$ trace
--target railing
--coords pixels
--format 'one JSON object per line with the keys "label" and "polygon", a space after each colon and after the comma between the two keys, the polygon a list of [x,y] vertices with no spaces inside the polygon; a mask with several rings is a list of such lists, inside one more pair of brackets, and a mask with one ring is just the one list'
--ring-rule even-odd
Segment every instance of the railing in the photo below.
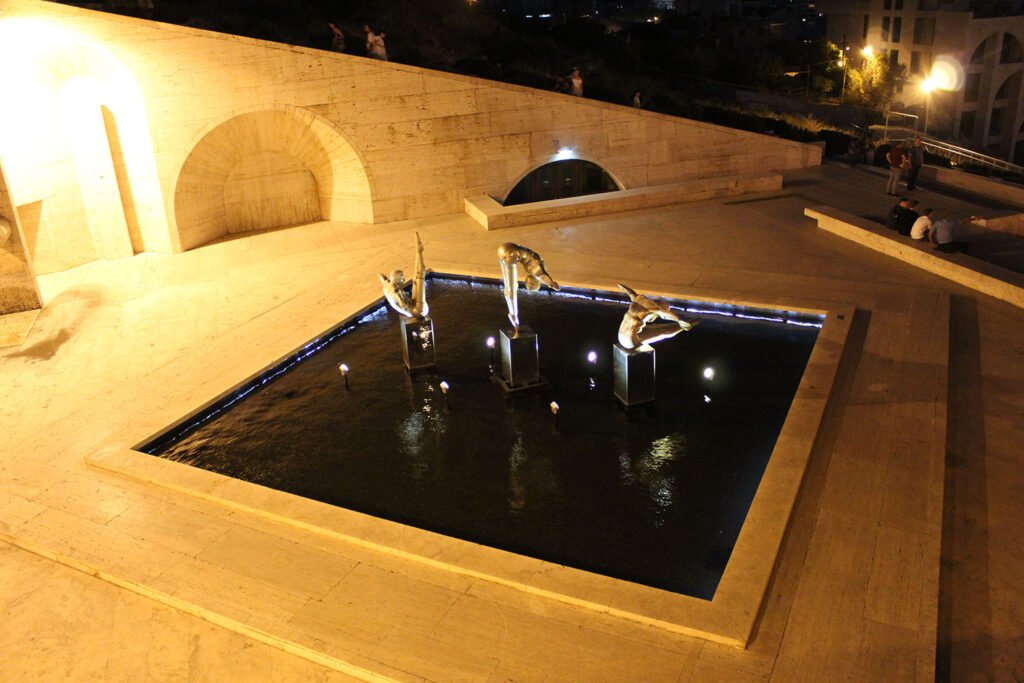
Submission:
{"label": "railing", "polygon": [[[995,157],[990,156],[965,148],[956,146],[940,140],[922,137],[922,145],[927,151],[950,160],[952,166],[959,166],[965,163],[994,169],[1013,174],[1024,176],[1024,167]],[[904,141],[911,142],[914,136],[907,136]]]}
{"label": "railing", "polygon": [[[939,139],[926,137],[916,130],[917,116],[893,112],[887,112],[883,132],[882,142],[897,141],[911,143],[915,137],[921,137],[923,147],[927,151],[950,160],[952,166],[957,166],[966,163],[1024,176],[1024,167],[1007,161],[948,143]],[[900,126],[891,126],[889,122],[889,116],[899,116],[914,120],[914,127]]]}

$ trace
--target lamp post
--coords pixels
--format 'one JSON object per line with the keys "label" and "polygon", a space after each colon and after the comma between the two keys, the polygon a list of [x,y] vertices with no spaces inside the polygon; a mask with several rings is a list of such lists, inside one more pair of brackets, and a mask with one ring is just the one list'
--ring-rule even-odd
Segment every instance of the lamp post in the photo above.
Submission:
{"label": "lamp post", "polygon": [[932,93],[936,87],[936,82],[932,77],[928,77],[921,82],[919,87],[924,96],[924,123],[923,134],[927,136]]}

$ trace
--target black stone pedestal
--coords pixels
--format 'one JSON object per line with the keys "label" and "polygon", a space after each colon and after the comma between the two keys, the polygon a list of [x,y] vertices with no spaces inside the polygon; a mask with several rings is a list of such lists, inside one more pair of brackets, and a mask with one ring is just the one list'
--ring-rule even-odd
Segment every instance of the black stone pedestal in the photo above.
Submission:
{"label": "black stone pedestal", "polygon": [[627,408],[654,402],[655,397],[655,349],[644,350],[634,349],[627,349],[616,343],[613,347],[614,396]]}
{"label": "black stone pedestal", "polygon": [[429,317],[418,318],[401,318],[403,360],[408,370],[413,371],[435,368],[434,334],[433,323]]}
{"label": "black stone pedestal", "polygon": [[513,329],[502,329],[499,334],[500,340],[501,365],[500,374],[495,376],[495,380],[506,393],[526,391],[546,387],[546,383],[539,374],[539,349],[538,336],[526,325],[520,327],[517,335]]}

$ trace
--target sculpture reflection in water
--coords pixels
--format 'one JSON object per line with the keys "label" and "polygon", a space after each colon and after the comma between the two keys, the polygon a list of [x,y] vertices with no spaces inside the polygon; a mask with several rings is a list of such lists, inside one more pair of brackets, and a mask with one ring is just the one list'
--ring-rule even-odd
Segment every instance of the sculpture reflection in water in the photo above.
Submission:
{"label": "sculpture reflection in water", "polygon": [[391,307],[402,316],[401,325],[402,330],[403,356],[406,366],[410,371],[435,367],[434,336],[433,321],[428,317],[429,307],[426,297],[426,285],[425,281],[427,270],[424,263],[422,240],[416,232],[417,253],[410,293],[408,289],[409,284],[401,270],[394,270],[390,276],[379,274],[384,295]]}
{"label": "sculpture reflection in water", "polygon": [[528,291],[538,291],[543,284],[556,291],[561,288],[547,272],[543,261],[538,253],[526,247],[512,243],[504,243],[498,249],[498,257],[502,272],[503,290],[508,310],[508,317],[517,336],[520,328],[518,302],[518,266],[522,266],[525,273],[525,285]]}
{"label": "sculpture reflection in water", "polygon": [[664,302],[659,302],[637,292],[625,285],[619,284],[620,288],[630,297],[630,304],[620,324],[617,343],[613,347],[614,395],[627,408],[653,402],[655,397],[655,352],[651,344],[673,337],[682,332],[692,329],[698,321],[685,321]]}
{"label": "sculpture reflection in water", "polygon": [[[670,338],[682,332],[692,329],[699,321],[686,321],[679,317],[666,302],[659,302],[637,292],[624,284],[617,285],[629,296],[631,303],[620,324],[618,335],[618,342],[623,348],[644,351],[652,350],[651,344]],[[655,323],[658,319],[670,321],[671,322]]]}

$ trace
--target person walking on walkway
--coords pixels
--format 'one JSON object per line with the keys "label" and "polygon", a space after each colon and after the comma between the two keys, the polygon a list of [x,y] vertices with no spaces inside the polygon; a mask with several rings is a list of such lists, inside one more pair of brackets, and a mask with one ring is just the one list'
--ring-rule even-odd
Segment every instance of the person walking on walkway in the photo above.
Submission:
{"label": "person walking on walkway", "polygon": [[886,159],[890,165],[888,182],[886,191],[888,195],[897,195],[898,185],[904,166],[907,161],[907,157],[901,142],[897,141],[893,146],[886,154]]}
{"label": "person walking on walkway", "polygon": [[914,140],[909,152],[909,162],[910,164],[907,185],[907,190],[911,191],[916,189],[916,182],[921,168],[923,164],[923,154],[924,152],[921,139],[918,135]]}

